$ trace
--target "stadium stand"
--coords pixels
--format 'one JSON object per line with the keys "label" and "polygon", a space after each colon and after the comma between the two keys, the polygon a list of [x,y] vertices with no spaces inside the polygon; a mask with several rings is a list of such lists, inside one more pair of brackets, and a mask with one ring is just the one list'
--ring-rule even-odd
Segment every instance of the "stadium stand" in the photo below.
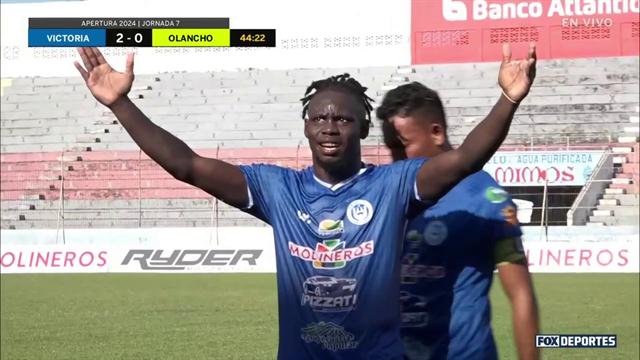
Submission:
{"label": "stadium stand", "polygon": [[[629,146],[617,146],[617,151],[622,152],[622,156],[617,157],[620,166],[616,167],[619,169],[612,181],[599,201],[597,207],[590,218],[590,223],[594,224],[613,225],[637,225],[640,214],[640,191],[639,187],[640,181],[640,171],[639,160],[640,146],[636,143]],[[637,130],[637,126],[632,128]]]}
{"label": "stadium stand", "polygon": [[[1,167],[2,228],[107,227],[259,225],[259,221],[218,201],[201,191],[176,181],[139,151],[136,146],[110,112],[93,99],[79,77],[59,78],[18,78],[3,82],[2,108]],[[189,73],[167,73],[137,76],[130,96],[156,123],[172,132],[203,154],[218,157],[236,163],[271,162],[298,168],[308,165],[310,160],[302,129],[300,98],[311,81],[347,71],[368,87],[370,95],[378,102],[386,90],[409,81],[420,81],[438,90],[445,101],[452,143],[459,144],[466,135],[489,111],[498,94],[496,83],[496,63],[463,64],[339,69],[253,70],[237,72]],[[609,225],[638,223],[638,109],[639,61],[637,57],[540,61],[536,85],[517,113],[505,149],[610,149],[615,153],[616,173],[590,218],[590,222]],[[390,161],[381,144],[379,126],[374,126],[370,137],[364,141],[366,160],[375,164]]]}

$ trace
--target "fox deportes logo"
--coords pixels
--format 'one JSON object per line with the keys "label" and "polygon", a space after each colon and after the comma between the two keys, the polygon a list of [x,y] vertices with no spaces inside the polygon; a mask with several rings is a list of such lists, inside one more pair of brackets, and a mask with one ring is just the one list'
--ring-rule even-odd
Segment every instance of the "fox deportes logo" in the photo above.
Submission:
{"label": "fox deportes logo", "polygon": [[264,250],[254,249],[220,250],[198,249],[174,250],[165,254],[165,251],[161,249],[132,249],[127,253],[120,265],[128,265],[132,262],[138,261],[142,270],[184,270],[189,266],[233,266],[243,262],[251,266],[257,265],[257,260],[261,255]]}
{"label": "fox deportes logo", "polygon": [[617,348],[617,335],[536,335],[535,340],[535,344],[537,348]]}

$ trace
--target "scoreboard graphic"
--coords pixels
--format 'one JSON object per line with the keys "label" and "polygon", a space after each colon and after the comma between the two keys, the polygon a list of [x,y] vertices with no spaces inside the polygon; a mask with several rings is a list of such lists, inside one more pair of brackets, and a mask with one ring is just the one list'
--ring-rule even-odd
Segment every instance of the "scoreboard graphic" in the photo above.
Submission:
{"label": "scoreboard graphic", "polygon": [[229,18],[29,18],[28,43],[30,47],[275,47],[276,39],[275,29],[230,29],[230,23]]}

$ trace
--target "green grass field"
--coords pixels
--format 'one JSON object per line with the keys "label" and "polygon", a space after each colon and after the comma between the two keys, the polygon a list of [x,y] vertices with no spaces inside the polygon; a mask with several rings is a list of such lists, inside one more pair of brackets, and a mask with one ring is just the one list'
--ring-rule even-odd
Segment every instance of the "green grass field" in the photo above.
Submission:
{"label": "green grass field", "polygon": [[[152,275],[83,274],[79,275],[1,275],[1,359],[274,359],[276,350],[277,330],[275,276],[270,274],[250,275],[241,274],[215,275],[208,274]],[[543,352],[544,359],[639,359],[639,278],[637,274],[582,275],[536,274],[534,280],[541,309],[543,333],[618,334],[618,349],[554,349]],[[492,291],[494,329],[502,359],[516,358],[512,342],[509,305],[498,284]]]}

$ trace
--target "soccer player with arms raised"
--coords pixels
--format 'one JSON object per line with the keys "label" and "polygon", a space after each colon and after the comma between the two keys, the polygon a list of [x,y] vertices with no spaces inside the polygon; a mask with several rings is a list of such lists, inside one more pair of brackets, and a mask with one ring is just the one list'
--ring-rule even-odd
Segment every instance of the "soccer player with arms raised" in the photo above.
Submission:
{"label": "soccer player with arms raised", "polygon": [[[536,301],[520,236],[522,235],[516,216],[516,208],[509,196],[485,171],[479,171],[465,178],[434,205],[412,220],[407,229],[403,251],[401,271],[402,335],[410,359],[497,359],[497,352],[492,332],[489,293],[496,266],[503,287],[512,306],[513,329],[520,360],[538,359],[538,354],[534,341],[539,322]],[[400,86],[388,92],[377,110],[377,117],[382,120],[385,143],[392,151],[394,160],[428,157],[433,159],[454,149],[447,140],[445,111],[437,92],[415,82]],[[505,48],[505,57],[509,57],[509,50]]]}
{"label": "soccer player with arms raised", "polygon": [[499,71],[503,93],[485,120],[474,129],[461,147],[426,161],[422,159],[408,160],[385,166],[364,165],[361,160],[360,140],[368,135],[371,106],[364,87],[346,74],[315,82],[308,88],[303,101],[304,133],[311,149],[313,166],[300,171],[269,165],[236,166],[217,159],[201,157],[179,139],[151,122],[127,97],[133,81],[133,55],[128,56],[125,72],[115,72],[96,48],[78,49],[84,65],[75,64],[95,99],[111,109],[122,125],[144,152],[176,178],[200,188],[224,202],[255,215],[273,227],[276,253],[279,308],[279,359],[403,359],[404,351],[399,334],[399,279],[401,240],[410,205],[421,201],[434,202],[463,178],[481,169],[504,140],[517,105],[512,101],[519,101],[527,95],[535,74],[535,51],[530,52],[527,59],[511,62]]}

